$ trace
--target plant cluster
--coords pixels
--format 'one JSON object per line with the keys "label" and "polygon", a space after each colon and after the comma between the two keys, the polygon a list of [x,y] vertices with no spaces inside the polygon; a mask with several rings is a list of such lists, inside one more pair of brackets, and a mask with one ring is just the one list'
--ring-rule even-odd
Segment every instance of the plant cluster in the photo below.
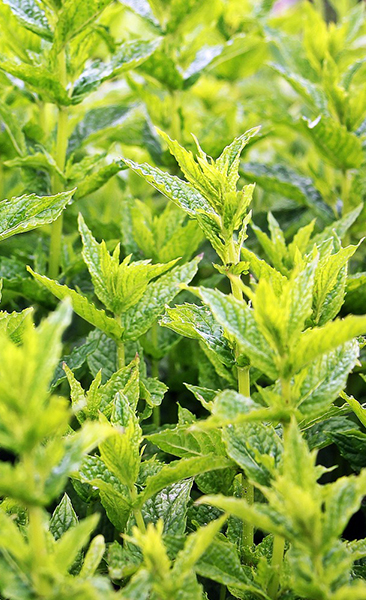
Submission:
{"label": "plant cluster", "polygon": [[0,598],[13,600],[366,600],[366,532],[362,502],[366,492],[366,411],[365,407],[366,257],[363,242],[366,188],[366,24],[364,3],[355,0],[282,2],[241,0],[0,0],[0,268],[2,309],[0,325]]}

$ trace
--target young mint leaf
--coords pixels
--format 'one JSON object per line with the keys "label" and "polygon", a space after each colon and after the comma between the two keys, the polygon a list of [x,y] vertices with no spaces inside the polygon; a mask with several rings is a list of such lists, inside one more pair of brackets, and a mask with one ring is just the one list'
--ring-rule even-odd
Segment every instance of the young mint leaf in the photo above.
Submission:
{"label": "young mint leaf", "polygon": [[110,4],[111,0],[91,0],[86,4],[81,0],[65,0],[59,13],[55,33],[55,44],[58,51],[62,49],[66,43],[72,39],[86,27],[93,22],[104,9]]}
{"label": "young mint leaf", "polygon": [[102,460],[110,471],[125,485],[131,489],[137,480],[141,461],[140,454],[140,446],[142,439],[142,433],[138,421],[127,400],[123,394],[118,393],[115,400],[115,407],[111,418],[111,422],[121,428],[121,431],[103,441],[99,447]]}
{"label": "young mint leaf", "polygon": [[20,63],[0,57],[0,70],[5,72],[25,82],[44,99],[49,102],[55,103],[61,105],[68,106],[73,103],[65,88],[64,88],[55,74],[43,66]]}
{"label": "young mint leaf", "polygon": [[278,373],[275,363],[275,357],[266,340],[260,331],[254,318],[253,311],[247,306],[243,306],[243,303],[231,296],[226,296],[217,290],[210,290],[207,288],[200,288],[199,295],[202,300],[210,309],[215,318],[225,331],[232,336],[238,345],[241,353],[249,357],[252,365],[259,369],[273,379],[277,379]]}
{"label": "young mint leaf", "polygon": [[223,335],[222,329],[214,319],[211,312],[205,307],[189,304],[185,304],[172,308],[166,307],[166,312],[160,321],[160,324],[171,329],[177,333],[193,339],[202,340],[218,357],[226,366],[231,366],[233,362],[232,352],[227,341]]}
{"label": "young mint leaf", "polygon": [[166,429],[154,434],[149,434],[146,438],[164,451],[175,456],[184,457],[204,456],[208,454],[225,455],[225,451],[220,432],[214,430],[208,431],[204,431],[193,428],[189,425],[179,425],[172,429]]}
{"label": "young mint leaf", "polygon": [[23,334],[26,328],[26,323],[30,316],[33,312],[33,308],[29,308],[19,313],[15,312],[9,314],[3,311],[0,311],[0,332],[5,334],[15,343],[19,344],[22,340]]}
{"label": "young mint leaf", "polygon": [[155,281],[149,284],[141,298],[137,303],[122,314],[122,325],[125,329],[124,340],[136,340],[147,331],[161,314],[166,304],[173,300],[180,290],[179,286],[183,284],[187,285],[196,274],[201,257],[199,256],[191,261],[180,266],[175,267]]}
{"label": "young mint leaf", "polygon": [[28,271],[32,274],[34,278],[48,289],[54,295],[61,300],[70,296],[73,309],[78,315],[108,335],[108,336],[117,341],[121,339],[123,332],[123,328],[118,324],[116,320],[110,317],[102,310],[98,309],[84,296],[72,289],[60,284],[56,281],[36,273],[28,266]]}
{"label": "young mint leaf", "polygon": [[56,540],[60,539],[65,532],[71,527],[75,527],[78,522],[78,519],[71,502],[69,496],[65,493],[61,501],[56,508],[53,513],[50,522],[49,527],[50,531],[55,539]]}
{"label": "young mint leaf", "polygon": [[52,156],[47,153],[43,152],[36,152],[33,154],[29,154],[26,156],[21,156],[4,162],[5,166],[9,167],[13,167],[32,168],[38,170],[44,170],[49,172],[52,174],[56,174],[64,180],[64,174],[61,172]]}
{"label": "young mint leaf", "polygon": [[106,549],[104,538],[102,535],[98,535],[94,537],[86,553],[80,573],[80,577],[83,579],[87,579],[93,576],[103,558]]}
{"label": "young mint leaf", "polygon": [[249,423],[225,428],[223,435],[223,439],[226,445],[228,456],[234,460],[244,471],[247,478],[252,481],[262,486],[270,486],[274,471],[278,466],[282,457],[282,445],[280,439],[274,429],[270,426],[259,423]]}
{"label": "young mint leaf", "polygon": [[296,343],[305,325],[305,321],[310,317],[312,311],[313,289],[317,259],[314,259],[302,268],[294,271],[292,276],[284,285],[280,296],[276,296],[271,285],[265,280],[261,280],[258,284],[253,302],[255,319],[259,329],[275,352],[282,356]]}
{"label": "young mint leaf", "polygon": [[174,265],[176,261],[165,264],[154,265],[147,261],[141,261],[130,263],[130,256],[124,259],[122,263],[119,262],[119,244],[116,248],[112,256],[108,252],[105,243],[98,244],[87,227],[81,215],[79,215],[79,226],[83,243],[83,257],[87,265],[92,278],[95,292],[98,297],[110,311],[117,315],[121,315],[137,304],[144,296],[150,281],[167,271]]}
{"label": "young mint leaf", "polygon": [[164,532],[173,535],[179,535],[185,533],[188,503],[190,499],[190,493],[193,481],[189,479],[174,484],[164,489],[155,496],[147,500],[142,507],[141,511],[145,522],[157,523],[160,518],[164,524]]}
{"label": "young mint leaf", "polygon": [[313,310],[314,314],[313,319],[316,325],[322,325],[334,318],[338,313],[343,303],[344,299],[347,275],[347,265],[349,260],[357,250],[357,246],[349,246],[346,248],[342,248],[337,252],[331,255],[324,256],[319,262],[315,277],[314,287]]}
{"label": "young mint leaf", "polygon": [[114,161],[109,164],[101,166],[100,168],[83,178],[83,180],[77,183],[77,189],[75,193],[75,199],[80,199],[98,190],[103,186],[115,175],[120,171],[126,168],[124,164],[120,161]]}

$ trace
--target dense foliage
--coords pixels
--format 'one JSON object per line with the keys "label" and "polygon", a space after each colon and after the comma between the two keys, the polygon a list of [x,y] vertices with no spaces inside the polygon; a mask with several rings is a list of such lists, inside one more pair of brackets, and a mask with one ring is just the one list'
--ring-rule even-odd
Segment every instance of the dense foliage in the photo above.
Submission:
{"label": "dense foliage", "polygon": [[0,0],[0,276],[2,283],[0,326],[0,597],[6,600],[366,600],[366,531],[362,500],[366,493],[366,411],[365,407],[366,257],[363,241],[366,212],[366,24],[364,3],[353,0],[276,2],[268,0]]}

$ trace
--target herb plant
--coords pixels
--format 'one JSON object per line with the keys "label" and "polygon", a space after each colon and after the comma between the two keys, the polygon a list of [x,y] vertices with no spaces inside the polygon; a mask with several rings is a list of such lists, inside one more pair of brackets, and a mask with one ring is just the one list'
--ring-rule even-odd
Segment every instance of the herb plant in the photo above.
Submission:
{"label": "herb plant", "polygon": [[366,495],[366,433],[365,390],[366,278],[364,236],[366,98],[365,94],[366,24],[364,3],[355,0],[283,2],[244,0],[0,0],[0,268],[2,309],[0,319],[0,595],[5,600],[231,600],[366,600],[366,532],[363,499]]}

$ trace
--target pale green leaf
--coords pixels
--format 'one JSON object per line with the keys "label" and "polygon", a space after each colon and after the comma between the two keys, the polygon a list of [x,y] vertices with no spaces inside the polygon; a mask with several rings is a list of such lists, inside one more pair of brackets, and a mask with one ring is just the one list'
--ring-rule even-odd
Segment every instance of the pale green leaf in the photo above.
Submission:
{"label": "pale green leaf", "polygon": [[49,41],[52,40],[53,35],[49,25],[45,11],[44,11],[36,0],[3,0],[5,4],[7,4],[22,26],[45,39]]}
{"label": "pale green leaf", "polygon": [[74,190],[67,192],[62,192],[53,196],[45,196],[41,197],[34,194],[21,196],[0,202],[0,241],[13,235],[27,231],[51,222],[57,219],[60,215],[73,196]]}
{"label": "pale green leaf", "polygon": [[309,329],[302,334],[296,347],[293,351],[289,367],[292,373],[296,373],[305,366],[320,356],[328,353],[334,350],[343,344],[366,332],[366,316],[362,316],[348,315],[344,320],[339,319],[332,321],[321,327]]}
{"label": "pale green leaf", "polygon": [[83,243],[83,258],[87,265],[92,278],[95,292],[98,297],[110,311],[118,315],[125,312],[129,309],[134,308],[143,297],[148,288],[149,282],[166,272],[174,265],[176,261],[165,264],[150,264],[150,261],[138,261],[130,263],[130,256],[125,258],[120,265],[119,258],[119,245],[111,256],[108,251],[104,242],[100,244],[95,240],[79,213],[79,228]]}
{"label": "pale green leaf", "polygon": [[191,216],[197,215],[195,213],[205,212],[209,214],[214,212],[207,200],[190,184],[155,167],[145,164],[140,165],[130,160],[122,158],[126,165],[143,178],[155,188],[180,207]]}
{"label": "pale green leaf", "polygon": [[364,471],[358,476],[341,477],[335,482],[327,486],[326,490],[325,499],[323,530],[323,540],[324,550],[328,547],[330,547],[333,540],[342,534],[351,516],[358,511],[365,493],[366,485],[366,475]]}
{"label": "pale green leaf", "polygon": [[190,493],[193,481],[190,478],[176,483],[164,489],[153,497],[148,499],[141,508],[141,510],[145,523],[151,522],[156,523],[160,518],[164,524],[164,532],[174,535],[185,534],[188,503],[190,499]]}
{"label": "pale green leaf", "polygon": [[14,147],[16,151],[20,156],[25,154],[27,149],[26,146],[26,142],[24,134],[15,116],[12,112],[12,108],[4,102],[0,101],[0,117],[3,122],[11,140]]}
{"label": "pale green leaf", "polygon": [[302,371],[294,378],[292,394],[297,405],[301,413],[307,417],[322,413],[329,408],[330,404],[337,398],[346,385],[348,376],[355,365],[357,361],[359,350],[357,342],[346,342],[330,352],[318,358]]}
{"label": "pale green leaf", "polygon": [[188,537],[182,550],[178,554],[172,571],[178,575],[192,569],[212,543],[214,538],[218,534],[225,523],[228,516],[224,515],[219,518],[200,528],[195,532],[191,533]]}
{"label": "pale green leaf", "polygon": [[105,551],[105,543],[103,535],[98,535],[94,537],[88,549],[85,557],[83,563],[79,576],[85,579],[92,577],[97,569],[104,555]]}
{"label": "pale green leaf", "polygon": [[4,162],[5,166],[10,168],[14,167],[31,168],[38,170],[44,170],[48,171],[52,174],[56,174],[63,179],[63,175],[52,156],[50,154],[43,152],[36,152],[33,154],[29,154],[26,156],[21,156]]}
{"label": "pale green leaf", "polygon": [[33,308],[31,307],[26,309],[19,313],[15,312],[9,313],[3,312],[5,311],[0,311],[0,332],[5,334],[15,343],[20,343],[22,339],[23,333],[25,329],[28,316],[33,313]]}
{"label": "pale green leaf", "polygon": [[218,469],[223,469],[232,466],[232,461],[222,456],[217,456],[209,454],[201,457],[184,458],[178,461],[174,461],[163,467],[157,474],[150,477],[147,481],[145,490],[139,495],[136,506],[141,507],[149,498],[153,496],[161,490],[170,485],[179,481],[190,478],[205,472]]}
{"label": "pale green leaf", "polygon": [[123,43],[116,51],[108,64],[100,61],[93,63],[84,71],[75,83],[72,95],[72,100],[75,104],[81,102],[85,96],[98,88],[102,83],[120,75],[129,70],[137,67],[145,61],[155,50],[160,43],[160,38],[154,41],[134,40]]}
{"label": "pale green leaf", "polygon": [[310,121],[304,118],[304,129],[322,156],[336,168],[345,170],[353,168],[359,168],[363,160],[362,144],[360,139],[353,133],[348,131],[344,125],[339,124],[336,120],[329,117],[322,116],[313,121]]}
{"label": "pale green leaf", "polygon": [[292,169],[284,165],[267,165],[255,163],[244,163],[242,167],[242,174],[247,180],[254,181],[266,191],[277,193],[287,198],[289,198],[308,208],[315,214],[319,216],[325,223],[329,223],[334,217],[333,211],[326,203],[321,194],[316,188],[312,180],[299,174]]}
{"label": "pale green leaf", "polygon": [[68,529],[58,541],[55,547],[54,554],[56,563],[59,567],[61,571],[67,572],[73,563],[79,551],[85,546],[89,539],[92,532],[95,528],[99,520],[99,514],[94,514],[84,519],[74,526]]}

